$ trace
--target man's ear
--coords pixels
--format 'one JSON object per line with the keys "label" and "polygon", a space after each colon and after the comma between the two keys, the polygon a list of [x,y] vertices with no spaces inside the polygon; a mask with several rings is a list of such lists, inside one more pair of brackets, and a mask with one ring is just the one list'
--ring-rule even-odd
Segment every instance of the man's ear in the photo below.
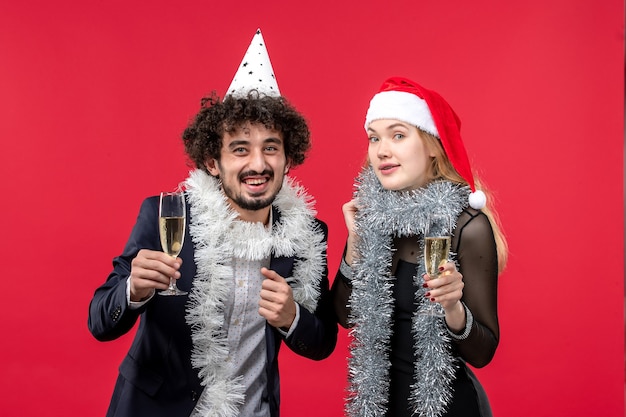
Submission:
{"label": "man's ear", "polygon": [[219,167],[216,159],[212,158],[210,158],[205,161],[205,166],[210,175],[215,176],[213,177],[218,177],[220,173]]}
{"label": "man's ear", "polygon": [[288,161],[285,166],[284,171],[284,173],[285,175],[289,173],[291,163]]}

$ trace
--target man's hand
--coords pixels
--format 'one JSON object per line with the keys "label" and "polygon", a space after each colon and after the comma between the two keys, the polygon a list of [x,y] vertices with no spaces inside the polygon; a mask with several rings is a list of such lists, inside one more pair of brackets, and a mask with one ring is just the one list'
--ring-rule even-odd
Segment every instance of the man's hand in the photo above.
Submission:
{"label": "man's hand", "polygon": [[265,318],[270,325],[279,328],[289,329],[295,319],[296,313],[296,307],[291,288],[283,277],[274,271],[266,268],[261,268],[261,274],[265,277],[260,294],[259,309],[259,314]]}
{"label": "man's hand", "polygon": [[131,301],[140,301],[151,296],[156,289],[164,290],[168,288],[171,276],[176,279],[180,278],[180,272],[178,271],[182,263],[182,258],[173,258],[163,252],[142,249],[132,261],[131,265],[130,288],[130,297]]}

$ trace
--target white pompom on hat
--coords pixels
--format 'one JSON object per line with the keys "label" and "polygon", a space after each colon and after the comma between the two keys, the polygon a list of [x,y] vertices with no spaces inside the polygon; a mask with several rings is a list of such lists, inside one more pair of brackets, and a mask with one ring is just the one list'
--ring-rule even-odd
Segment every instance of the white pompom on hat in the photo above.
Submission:
{"label": "white pompom on hat", "polygon": [[246,97],[251,90],[256,90],[263,94],[268,96],[279,97],[280,93],[266,46],[260,29],[257,29],[247,50],[229,87],[226,91],[226,96],[241,97]]}
{"label": "white pompom on hat", "polygon": [[386,119],[395,119],[411,124],[439,138],[448,158],[458,173],[468,184],[472,192],[469,197],[469,205],[475,209],[482,209],[486,204],[486,197],[483,191],[476,190],[474,180],[469,161],[460,133],[461,121],[449,104],[438,93],[427,89],[411,80],[400,77],[391,77],[384,82],[376,95],[372,98],[366,115],[365,130],[367,131],[370,123],[375,120]]}

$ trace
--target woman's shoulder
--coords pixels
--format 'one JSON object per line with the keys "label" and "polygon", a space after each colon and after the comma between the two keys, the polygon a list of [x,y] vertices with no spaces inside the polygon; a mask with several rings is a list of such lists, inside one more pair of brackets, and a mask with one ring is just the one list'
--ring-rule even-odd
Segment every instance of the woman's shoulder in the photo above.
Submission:
{"label": "woman's shoulder", "polygon": [[480,210],[474,209],[470,207],[466,207],[460,214],[457,220],[457,228],[464,226],[472,222],[478,223],[483,222],[487,222],[489,225],[489,220],[487,216]]}
{"label": "woman's shoulder", "polygon": [[481,242],[489,241],[490,242],[494,240],[493,230],[491,224],[487,215],[480,210],[478,210],[468,207],[458,216],[456,228],[454,234],[455,246],[459,245],[461,241],[468,243],[477,244]]}

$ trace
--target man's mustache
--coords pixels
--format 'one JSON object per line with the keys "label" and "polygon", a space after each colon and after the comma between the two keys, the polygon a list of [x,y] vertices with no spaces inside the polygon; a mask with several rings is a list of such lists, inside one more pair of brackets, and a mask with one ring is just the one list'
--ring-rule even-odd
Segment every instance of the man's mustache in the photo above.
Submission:
{"label": "man's mustache", "polygon": [[274,176],[274,171],[269,169],[267,169],[259,173],[259,172],[254,171],[247,171],[240,174],[239,177],[240,180],[244,180],[242,179],[249,176],[268,176],[271,178],[275,177]]}

